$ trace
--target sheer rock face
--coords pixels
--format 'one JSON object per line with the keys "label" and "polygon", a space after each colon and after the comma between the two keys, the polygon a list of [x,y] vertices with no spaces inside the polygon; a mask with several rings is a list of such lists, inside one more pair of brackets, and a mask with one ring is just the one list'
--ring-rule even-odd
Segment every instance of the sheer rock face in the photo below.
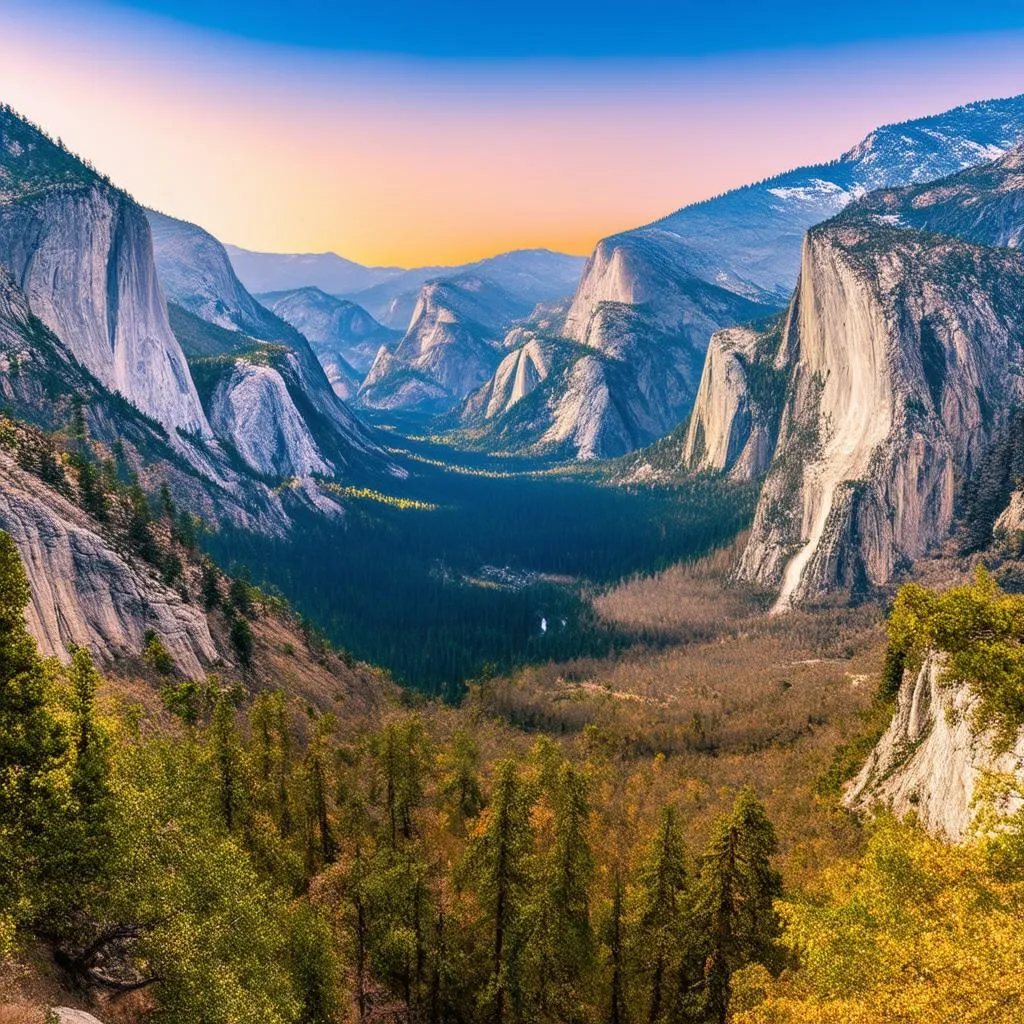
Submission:
{"label": "sheer rock face", "polygon": [[514,406],[536,390],[550,375],[556,358],[554,345],[525,328],[515,328],[506,336],[505,345],[512,349],[500,363],[492,378],[478,391],[470,396],[462,413],[462,420],[470,422],[479,418],[493,420],[509,412]]}
{"label": "sheer rock face", "polygon": [[951,529],[955,489],[981,451],[999,417],[1024,395],[1019,337],[1024,321],[1024,260],[1017,254],[893,228],[875,217],[843,216],[808,233],[787,344],[794,363],[773,463],[764,486],[739,575],[779,589],[778,609],[831,592],[867,589],[885,584],[899,566],[917,558]]}
{"label": "sheer rock face", "polygon": [[173,433],[176,428],[209,435],[209,429],[182,351],[168,324],[165,302],[157,279],[148,224],[142,210],[124,194],[99,181],[81,185],[57,185],[0,205],[0,259],[27,297],[32,310],[104,385],[119,392]]}
{"label": "sheer rock face", "polygon": [[217,435],[230,438],[241,456],[256,472],[273,477],[307,477],[315,474],[330,475],[333,468],[324,458],[296,406],[280,373],[271,367],[255,365],[239,360],[229,375],[217,386],[210,404],[210,421]]}
{"label": "sheer rock face", "polygon": [[256,300],[239,281],[224,247],[215,237],[196,225],[147,210],[146,214],[152,233],[157,271],[167,299],[209,323],[267,341],[291,341],[291,333],[280,319]]}
{"label": "sheer rock face", "polygon": [[181,671],[198,679],[218,657],[203,612],[163,584],[155,570],[122,556],[90,528],[90,519],[68,501],[16,467],[6,454],[0,454],[0,525],[15,541],[31,582],[32,600],[27,612],[28,625],[43,654],[67,659],[67,646],[72,643],[90,648],[101,660],[110,661],[124,654],[137,656],[143,647],[146,629],[152,629],[161,637]]}
{"label": "sheer rock face", "polygon": [[786,366],[783,352],[779,350],[780,335],[778,330],[760,332],[750,328],[738,327],[719,332],[711,339],[695,404],[686,432],[683,450],[683,466],[689,472],[727,473],[733,480],[755,480],[767,470],[775,447],[781,401],[786,385]]}
{"label": "sheer rock face", "polygon": [[[661,250],[646,237],[629,235],[601,242],[588,263],[581,284],[565,319],[565,336],[623,365],[610,392],[609,415],[620,415],[630,426],[624,431],[611,429],[606,433],[619,438],[617,445],[599,454],[617,456],[666,434],[689,412],[697,390],[709,340],[716,331],[736,323],[762,317],[772,309],[697,276],[689,253]],[[587,406],[593,408],[600,398],[596,394]]]}
{"label": "sheer rock face", "polygon": [[[844,792],[844,803],[850,808],[865,809],[881,803],[899,816],[914,811],[926,829],[953,842],[964,839],[971,827],[977,809],[973,804],[981,780],[989,773],[1021,775],[1024,769],[1024,730],[1009,751],[996,751],[991,733],[975,734],[971,722],[976,703],[967,685],[943,682],[941,659],[931,656],[916,674],[906,673],[899,693],[897,710],[891,724],[856,777]],[[1004,813],[1013,813],[1021,804],[1005,800],[995,808]]]}

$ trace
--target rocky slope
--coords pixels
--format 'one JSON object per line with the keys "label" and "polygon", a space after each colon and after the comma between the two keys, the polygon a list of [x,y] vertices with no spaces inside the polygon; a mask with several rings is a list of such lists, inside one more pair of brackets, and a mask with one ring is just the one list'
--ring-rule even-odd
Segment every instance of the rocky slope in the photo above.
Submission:
{"label": "rocky slope", "polygon": [[170,329],[152,255],[150,231],[143,211],[128,197],[9,110],[0,110],[0,261],[29,300],[32,312],[68,345],[74,356],[106,386],[117,391],[169,430],[209,435],[209,429],[181,349]]}
{"label": "rocky slope", "polygon": [[336,395],[306,337],[255,300],[237,279],[223,245],[197,226],[150,212],[157,264],[172,310],[172,324],[178,333],[214,433],[229,444],[251,470],[268,477],[327,475],[363,468],[381,469],[385,460],[370,434]]}
{"label": "rocky slope", "polygon": [[448,281],[431,282],[422,288],[408,331],[393,350],[380,350],[359,392],[359,403],[370,408],[435,413],[452,409],[491,377],[501,360],[501,339],[511,322],[528,314],[530,306],[483,277],[467,275]]}
{"label": "rocky slope", "polygon": [[896,227],[888,221],[855,209],[809,232],[786,345],[793,366],[774,459],[762,491],[749,544],[742,559],[741,576],[779,589],[778,608],[835,591],[857,591],[885,584],[899,567],[915,559],[951,529],[956,491],[989,440],[999,420],[1024,394],[1019,336],[1024,325],[1024,260],[1017,254]]}
{"label": "rocky slope", "polygon": [[151,228],[157,272],[167,300],[207,322],[225,329],[268,341],[290,342],[295,335],[282,321],[253,297],[237,278],[225,248],[215,237],[196,225],[147,210],[146,215]]}
{"label": "rocky slope", "polygon": [[[663,434],[690,411],[709,338],[715,330],[748,320],[785,304],[798,275],[803,234],[810,227],[833,216],[869,190],[885,186],[928,181],[989,160],[1009,149],[1024,133],[1024,97],[969,105],[937,116],[878,129],[834,163],[794,171],[685,208],[656,223],[600,241],[589,261],[567,316],[565,330],[568,338],[610,354],[641,351],[640,367],[652,365],[652,353],[675,352],[668,369],[674,377],[674,388],[664,397],[640,385],[639,391]],[[760,308],[733,305],[740,300],[758,303]],[[651,440],[640,435],[637,444]]]}
{"label": "rocky slope", "polygon": [[0,453],[0,528],[12,535],[27,568],[33,594],[26,619],[44,654],[67,658],[68,644],[87,646],[106,663],[128,655],[137,657],[145,642],[145,632],[151,628],[160,636],[179,669],[188,676],[199,679],[218,657],[205,617],[197,605],[186,603],[177,592],[164,584],[155,569],[119,553],[96,532],[90,518],[61,495],[19,469],[7,454]]}
{"label": "rocky slope", "polygon": [[929,184],[876,191],[857,203],[860,210],[902,226],[949,235],[987,246],[1019,248],[1024,240],[1024,141],[999,159]]}
{"label": "rocky slope", "polygon": [[459,413],[459,440],[471,447],[562,460],[599,458],[605,452],[629,444],[633,425],[610,409],[617,367],[602,355],[550,333],[542,322],[514,328],[506,337],[504,347],[512,347],[490,379],[467,399]]}
{"label": "rocky slope", "polygon": [[269,293],[258,297],[269,309],[304,335],[310,342],[337,394],[347,400],[353,397],[382,346],[392,346],[402,337],[401,332],[391,330],[378,323],[365,309],[349,300],[338,298],[313,286],[290,291]]}
{"label": "rocky slope", "polygon": [[[998,752],[989,733],[976,734],[970,725],[975,703],[967,686],[943,681],[941,659],[932,656],[916,674],[906,673],[899,693],[897,710],[892,722],[866,762],[844,793],[844,803],[851,808],[866,809],[881,805],[901,816],[913,811],[927,829],[955,842],[966,838],[978,810],[974,802],[981,780],[988,774],[1017,774],[1024,763],[1024,731],[1010,750]],[[1021,805],[1011,801],[998,808],[1010,814]]]}

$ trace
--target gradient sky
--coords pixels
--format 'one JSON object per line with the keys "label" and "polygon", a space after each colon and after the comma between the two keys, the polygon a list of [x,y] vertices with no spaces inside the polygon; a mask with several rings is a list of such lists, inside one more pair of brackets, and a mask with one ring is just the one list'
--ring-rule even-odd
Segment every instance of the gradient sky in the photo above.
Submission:
{"label": "gradient sky", "polygon": [[225,241],[269,251],[333,251],[368,264],[457,263],[516,247],[541,246],[585,254],[601,236],[644,223],[689,202],[790,167],[835,157],[878,123],[931,113],[973,99],[1024,92],[1024,4],[864,1],[840,9],[801,0],[694,4],[647,0],[618,3],[539,0],[439,4],[165,0],[113,1],[0,0],[0,96],[66,142],[147,204],[204,225]]}

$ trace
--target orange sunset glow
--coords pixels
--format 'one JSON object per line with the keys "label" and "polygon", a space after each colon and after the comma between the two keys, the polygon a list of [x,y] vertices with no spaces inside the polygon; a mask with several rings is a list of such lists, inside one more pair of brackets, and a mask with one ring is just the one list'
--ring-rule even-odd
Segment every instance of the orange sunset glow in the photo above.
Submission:
{"label": "orange sunset glow", "polygon": [[[649,221],[685,204],[792,166],[835,157],[874,125],[984,96],[1024,90],[1016,37],[850,47],[838,71],[833,54],[781,53],[631,64],[623,61],[513,62],[482,67],[442,61],[326,55],[233,40],[139,16],[110,23],[68,9],[57,31],[16,4],[0,39],[0,96],[84,155],[147,205],[201,224],[226,241],[258,250],[300,252],[335,251],[366,264],[453,264],[514,248],[539,247],[586,254],[599,237]],[[954,58],[961,71],[953,80],[942,72]]]}

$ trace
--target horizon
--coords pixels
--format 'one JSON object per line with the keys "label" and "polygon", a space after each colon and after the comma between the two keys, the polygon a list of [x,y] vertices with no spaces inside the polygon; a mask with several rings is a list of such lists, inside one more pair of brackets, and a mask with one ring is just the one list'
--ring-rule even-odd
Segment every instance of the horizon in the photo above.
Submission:
{"label": "horizon", "polygon": [[[153,209],[201,226],[226,243],[254,252],[306,256],[330,254],[371,267],[459,266],[516,250],[540,249],[586,257],[600,239],[661,219],[686,206],[798,167],[831,162],[874,129],[979,101],[1024,94],[1024,12],[999,4],[971,19],[951,5],[933,5],[911,20],[903,9],[886,37],[826,17],[827,24],[729,34],[725,20],[704,10],[684,39],[630,22],[621,42],[602,27],[582,33],[575,52],[568,51],[573,1],[553,6],[548,32],[501,33],[502,20],[453,34],[460,4],[443,7],[440,28],[411,40],[403,16],[389,29],[364,11],[354,27],[323,18],[318,47],[302,36],[307,18],[277,18],[273,4],[220,4],[211,12],[189,0],[127,3],[7,0],[9,27],[0,43],[0,96]],[[339,50],[339,38],[363,49]]]}

